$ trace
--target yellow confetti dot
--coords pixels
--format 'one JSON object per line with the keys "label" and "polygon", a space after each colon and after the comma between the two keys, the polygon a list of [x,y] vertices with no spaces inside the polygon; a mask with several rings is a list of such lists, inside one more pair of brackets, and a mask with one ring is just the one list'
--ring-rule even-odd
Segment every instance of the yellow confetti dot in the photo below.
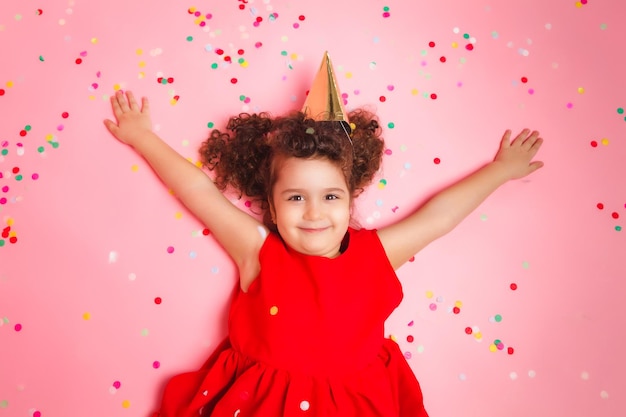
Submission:
{"label": "yellow confetti dot", "polygon": [[128,400],[124,400],[122,403],[122,407],[125,408],[129,408],[130,406],[130,401]]}
{"label": "yellow confetti dot", "polygon": [[9,226],[13,226],[14,224],[14,219],[9,217],[6,221],[6,224]]}
{"label": "yellow confetti dot", "polygon": [[138,75],[138,79],[142,79],[145,78],[145,72],[141,71],[143,72],[139,72]]}
{"label": "yellow confetti dot", "polygon": [[489,350],[492,352],[496,352],[498,350],[496,345],[495,344],[491,344],[489,347]]}
{"label": "yellow confetti dot", "polygon": [[133,172],[137,172],[139,170],[139,166],[137,164],[133,164],[131,167],[131,169]]}
{"label": "yellow confetti dot", "polygon": [[244,68],[247,68],[249,66],[249,62],[247,61],[245,61],[241,63],[240,66]]}
{"label": "yellow confetti dot", "polygon": [[201,16],[196,19],[195,19],[194,23],[197,25],[198,25],[205,19],[203,18],[205,17]]}
{"label": "yellow confetti dot", "polygon": [[353,77],[353,73],[351,72],[346,72],[345,76],[346,76],[347,79],[351,79]]}
{"label": "yellow confetti dot", "polygon": [[175,214],[175,218],[179,220],[180,219],[182,219],[183,215],[183,213],[181,212],[176,212]]}
{"label": "yellow confetti dot", "polygon": [[179,101],[173,98],[170,100],[170,104],[172,105],[176,105],[177,103]]}
{"label": "yellow confetti dot", "polygon": [[603,145],[607,146],[609,144],[609,140],[607,138],[603,138],[601,142]]}
{"label": "yellow confetti dot", "polygon": [[136,55],[140,56],[141,55],[143,54],[143,50],[139,48],[140,49],[138,49],[135,51]]}
{"label": "yellow confetti dot", "polygon": [[578,1],[575,3],[575,5],[577,8],[581,8],[583,6],[582,2]]}
{"label": "yellow confetti dot", "polygon": [[583,87],[579,87],[577,90],[579,94],[584,94],[585,90]]}
{"label": "yellow confetti dot", "polygon": [[6,87],[10,88],[14,86],[14,82],[12,81],[7,81],[6,83]]}
{"label": "yellow confetti dot", "polygon": [[456,48],[458,47],[458,43],[456,42],[452,42],[451,46],[453,47],[451,48]]}
{"label": "yellow confetti dot", "polygon": [[10,239],[12,237],[17,237],[17,232],[13,231],[10,231],[9,234]]}
{"label": "yellow confetti dot", "polygon": [[418,89],[412,89],[411,92],[411,94],[415,96],[416,94],[417,96],[419,92]]}
{"label": "yellow confetti dot", "polygon": [[282,42],[286,42],[288,41],[288,37],[286,36],[282,36],[281,39]]}
{"label": "yellow confetti dot", "polygon": [[429,300],[430,299],[434,296],[434,293],[433,292],[429,290],[430,291],[426,291],[426,296]]}
{"label": "yellow confetti dot", "polygon": [[114,84],[113,88],[115,92],[116,91],[117,91],[121,89],[121,85],[119,84]]}
{"label": "yellow confetti dot", "polygon": [[196,161],[195,163],[196,167],[201,168],[202,168],[203,165],[201,161]]}
{"label": "yellow confetti dot", "polygon": [[457,300],[455,303],[455,307],[460,308],[462,307],[462,302]]}
{"label": "yellow confetti dot", "polygon": [[92,44],[96,44],[98,43],[98,39],[96,38],[91,38],[91,42]]}
{"label": "yellow confetti dot", "polygon": [[475,339],[479,340],[482,339],[482,334],[481,332],[478,332],[474,333],[474,335]]}
{"label": "yellow confetti dot", "polygon": [[93,101],[97,98],[93,95],[89,95],[88,98],[89,100]]}
{"label": "yellow confetti dot", "polygon": [[88,312],[84,312],[82,316],[84,320],[89,320],[91,318],[91,314]]}
{"label": "yellow confetti dot", "polygon": [[389,339],[395,342],[397,342],[397,340],[396,336],[392,334],[392,335],[389,336]]}
{"label": "yellow confetti dot", "polygon": [[197,10],[195,6],[193,6],[189,8],[189,13],[193,13]]}
{"label": "yellow confetti dot", "polygon": [[138,65],[141,69],[142,68],[146,66],[146,62],[144,61],[139,61]]}
{"label": "yellow confetti dot", "polygon": [[277,315],[278,311],[278,307],[276,306],[272,306],[270,309],[270,315],[274,316]]}

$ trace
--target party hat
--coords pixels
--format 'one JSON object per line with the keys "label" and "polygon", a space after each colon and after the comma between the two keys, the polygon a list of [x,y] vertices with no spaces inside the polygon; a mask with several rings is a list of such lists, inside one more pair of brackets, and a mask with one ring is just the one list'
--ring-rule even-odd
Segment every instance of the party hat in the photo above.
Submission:
{"label": "party hat", "polygon": [[311,118],[317,121],[335,121],[342,122],[344,128],[350,129],[350,125],[347,113],[344,107],[343,102],[335,76],[332,64],[328,52],[325,52],[321,65],[310,89],[302,109],[302,112]]}

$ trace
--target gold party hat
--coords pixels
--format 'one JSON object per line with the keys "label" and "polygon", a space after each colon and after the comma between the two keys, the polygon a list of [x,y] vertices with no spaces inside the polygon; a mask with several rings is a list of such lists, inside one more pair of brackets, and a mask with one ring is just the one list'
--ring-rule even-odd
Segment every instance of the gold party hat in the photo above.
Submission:
{"label": "gold party hat", "polygon": [[342,122],[344,128],[350,129],[350,125],[347,113],[344,108],[343,101],[335,76],[331,60],[326,50],[318,72],[309,91],[308,95],[302,108],[302,112],[311,118],[317,121],[335,121]]}

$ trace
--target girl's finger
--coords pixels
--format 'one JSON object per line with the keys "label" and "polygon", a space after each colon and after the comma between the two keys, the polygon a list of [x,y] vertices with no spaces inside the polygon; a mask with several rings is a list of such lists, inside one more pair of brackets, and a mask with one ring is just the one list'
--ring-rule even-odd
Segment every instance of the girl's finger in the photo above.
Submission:
{"label": "girl's finger", "polygon": [[139,109],[138,105],[132,92],[131,91],[127,91],[126,95],[128,100],[130,110],[138,111]]}

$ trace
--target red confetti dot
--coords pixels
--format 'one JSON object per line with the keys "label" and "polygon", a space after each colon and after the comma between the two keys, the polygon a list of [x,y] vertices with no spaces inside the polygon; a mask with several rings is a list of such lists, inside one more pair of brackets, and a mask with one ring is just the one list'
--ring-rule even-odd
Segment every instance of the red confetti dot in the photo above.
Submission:
{"label": "red confetti dot", "polygon": [[380,96],[379,99],[380,102],[384,102],[386,101],[386,97],[384,96]]}
{"label": "red confetti dot", "polygon": [[41,15],[43,14],[43,10],[41,9],[37,9],[37,15]]}
{"label": "red confetti dot", "polygon": [[246,52],[242,49],[240,49],[237,51],[238,55],[242,55]]}
{"label": "red confetti dot", "polygon": [[204,229],[203,229],[202,233],[204,236],[208,236],[210,234],[210,230],[206,228]]}
{"label": "red confetti dot", "polygon": [[69,117],[69,113],[67,112],[63,112],[62,114],[62,118],[64,118],[64,119]]}
{"label": "red confetti dot", "polygon": [[414,341],[414,337],[412,335],[408,335],[407,338],[407,342],[412,343]]}
{"label": "red confetti dot", "polygon": [[3,96],[5,94],[5,90],[4,89],[0,89],[0,96]]}
{"label": "red confetti dot", "polygon": [[156,297],[154,300],[155,304],[159,305],[160,303],[161,305],[162,301],[161,297]]}
{"label": "red confetti dot", "polygon": [[233,78],[229,81],[233,84],[236,84],[238,82],[237,78]]}
{"label": "red confetti dot", "polygon": [[522,77],[521,80],[522,83],[527,83],[528,79],[527,77]]}
{"label": "red confetti dot", "polygon": [[430,41],[428,45],[432,48],[435,47],[436,44],[434,43],[436,42]]}
{"label": "red confetti dot", "polygon": [[598,203],[597,206],[597,208],[601,210],[605,208],[604,207],[603,203]]}
{"label": "red confetti dot", "polygon": [[516,283],[511,283],[510,285],[510,289],[514,291],[517,290],[518,287]]}
{"label": "red confetti dot", "polygon": [[473,44],[469,43],[471,44],[467,44],[465,48],[469,51],[472,51],[474,48]]}
{"label": "red confetti dot", "polygon": [[240,4],[239,7],[240,10],[244,10],[245,9],[245,5],[244,4]]}
{"label": "red confetti dot", "polygon": [[433,162],[436,164],[440,164],[441,161],[440,158],[434,158]]}
{"label": "red confetti dot", "polygon": [[434,100],[437,99],[437,94],[433,93],[430,95],[430,98]]}
{"label": "red confetti dot", "polygon": [[409,262],[414,262],[415,260],[415,256],[412,256],[409,260]]}
{"label": "red confetti dot", "polygon": [[20,169],[19,167],[15,167],[12,169],[12,173],[15,174],[19,173]]}
{"label": "red confetti dot", "polygon": [[9,240],[10,243],[13,244],[17,243],[18,240],[17,237],[13,236],[14,237],[10,237]]}
{"label": "red confetti dot", "polygon": [[27,131],[25,130],[21,130],[20,132],[20,136],[24,137],[25,136],[27,135]]}
{"label": "red confetti dot", "polygon": [[262,42],[256,42],[255,45],[256,48],[258,48],[262,47],[263,43],[262,45]]}
{"label": "red confetti dot", "polygon": [[161,84],[162,84],[163,81],[163,77],[158,77],[157,80],[158,83]]}
{"label": "red confetti dot", "polygon": [[465,329],[465,333],[469,335],[473,333],[473,331],[471,327],[466,327]]}
{"label": "red confetti dot", "polygon": [[304,21],[305,20],[305,16],[303,15],[301,15],[297,18],[301,21]]}
{"label": "red confetti dot", "polygon": [[223,55],[224,51],[220,48],[219,48],[215,50],[215,53],[219,55]]}
{"label": "red confetti dot", "polygon": [[510,347],[507,348],[507,352],[510,356],[511,355],[514,353],[514,348]]}
{"label": "red confetti dot", "polygon": [[590,145],[595,148],[595,147],[599,146],[598,145],[597,141],[594,140],[590,142]]}
{"label": "red confetti dot", "polygon": [[175,80],[171,77],[170,76],[167,80],[168,83],[173,83],[174,81]]}
{"label": "red confetti dot", "polygon": [[444,63],[446,62],[446,58],[445,56],[441,56],[439,60],[440,60],[440,62]]}
{"label": "red confetti dot", "polygon": [[613,212],[612,215],[612,216],[614,219],[618,219],[619,218],[619,214],[617,212]]}
{"label": "red confetti dot", "polygon": [[453,309],[453,313],[455,314],[459,314],[461,310],[460,309],[459,307],[455,306]]}
{"label": "red confetti dot", "polygon": [[260,17],[258,17],[254,20],[258,23],[261,23],[263,20],[263,18],[259,16]]}
{"label": "red confetti dot", "polygon": [[77,58],[75,61],[76,64],[80,64],[82,63],[82,59],[81,58]]}

